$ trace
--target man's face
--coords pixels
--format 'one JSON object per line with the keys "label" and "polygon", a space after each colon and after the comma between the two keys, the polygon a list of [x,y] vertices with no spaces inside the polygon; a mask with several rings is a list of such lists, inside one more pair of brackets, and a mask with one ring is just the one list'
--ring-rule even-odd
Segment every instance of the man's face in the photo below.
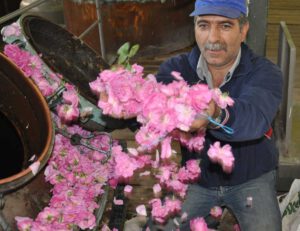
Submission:
{"label": "man's face", "polygon": [[207,15],[203,16],[197,16],[195,23],[195,35],[197,43],[200,49],[202,54],[210,67],[220,68],[230,66],[234,63],[236,57],[239,51],[241,43],[245,40],[249,25],[248,23],[240,27],[238,19],[232,19],[220,16],[212,15]]}

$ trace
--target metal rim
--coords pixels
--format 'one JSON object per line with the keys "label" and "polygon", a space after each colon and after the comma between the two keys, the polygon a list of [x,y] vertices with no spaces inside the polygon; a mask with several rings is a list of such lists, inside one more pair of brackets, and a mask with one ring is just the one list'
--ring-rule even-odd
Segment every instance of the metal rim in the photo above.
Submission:
{"label": "metal rim", "polygon": [[[47,127],[48,133],[46,139],[46,143],[37,161],[41,162],[38,172],[40,172],[42,168],[46,165],[51,154],[54,142],[54,129],[52,120],[49,108],[44,97],[41,93],[37,86],[29,79],[25,76],[21,70],[11,61],[7,57],[0,53],[0,58],[16,69],[22,77],[26,83],[32,90],[34,93],[40,100],[42,107],[43,113],[47,122]],[[34,177],[34,175],[29,167],[14,175],[10,176],[6,178],[0,179],[0,193],[12,190],[24,184],[28,181]]]}

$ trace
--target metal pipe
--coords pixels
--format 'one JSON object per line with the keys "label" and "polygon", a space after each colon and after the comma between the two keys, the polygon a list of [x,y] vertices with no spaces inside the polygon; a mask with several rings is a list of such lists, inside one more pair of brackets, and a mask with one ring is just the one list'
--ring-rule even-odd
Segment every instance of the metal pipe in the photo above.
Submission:
{"label": "metal pipe", "polygon": [[103,32],[102,21],[100,5],[100,0],[95,0],[96,6],[96,8],[98,23],[99,36],[100,42],[101,54],[103,59],[107,61],[106,59],[106,55],[105,48]]}
{"label": "metal pipe", "polygon": [[291,141],[292,131],[292,122],[293,100],[293,89],[295,73],[296,59],[296,47],[288,28],[285,22],[281,20],[280,24],[279,33],[278,61],[277,65],[278,64],[283,74],[283,99],[280,110],[281,121],[283,125],[283,145],[285,145],[283,148],[283,156],[289,156],[289,149]]}
{"label": "metal pipe", "polygon": [[35,2],[34,2],[27,6],[19,9],[10,13],[11,14],[8,14],[0,18],[0,24],[1,24],[9,20],[14,18],[14,17],[18,16],[27,11],[49,0],[39,0]]}
{"label": "metal pipe", "polygon": [[99,21],[97,20],[91,24],[87,29],[78,36],[79,39],[81,39],[85,36],[97,25]]}
{"label": "metal pipe", "polygon": [[92,230],[95,231],[99,229],[99,227],[100,223],[104,212],[105,210],[108,199],[109,189],[108,185],[106,185],[104,190],[105,190],[103,195],[102,196],[99,205],[100,203],[100,206],[96,213],[96,227]]}

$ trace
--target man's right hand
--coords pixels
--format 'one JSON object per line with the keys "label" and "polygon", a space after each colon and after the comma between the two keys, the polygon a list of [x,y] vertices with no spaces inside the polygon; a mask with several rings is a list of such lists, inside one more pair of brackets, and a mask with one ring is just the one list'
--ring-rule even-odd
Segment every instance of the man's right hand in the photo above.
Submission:
{"label": "man's right hand", "polygon": [[[209,123],[208,119],[204,117],[202,119],[202,117],[194,120],[191,126],[189,131],[192,132],[194,132],[200,130],[205,130],[207,127]],[[220,109],[213,100],[211,100],[208,106],[208,109],[205,111],[206,115],[214,118],[220,113]]]}
{"label": "man's right hand", "polygon": [[108,100],[108,96],[106,92],[100,92],[100,101],[102,101],[107,102]]}

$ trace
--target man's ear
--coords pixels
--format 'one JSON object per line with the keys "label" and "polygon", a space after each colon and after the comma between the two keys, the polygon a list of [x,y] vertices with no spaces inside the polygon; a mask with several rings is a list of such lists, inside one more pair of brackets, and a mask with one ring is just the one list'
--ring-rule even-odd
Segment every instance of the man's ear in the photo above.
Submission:
{"label": "man's ear", "polygon": [[243,43],[246,39],[247,34],[249,30],[250,24],[249,26],[249,22],[247,22],[242,26],[241,31],[242,37],[242,41]]}

